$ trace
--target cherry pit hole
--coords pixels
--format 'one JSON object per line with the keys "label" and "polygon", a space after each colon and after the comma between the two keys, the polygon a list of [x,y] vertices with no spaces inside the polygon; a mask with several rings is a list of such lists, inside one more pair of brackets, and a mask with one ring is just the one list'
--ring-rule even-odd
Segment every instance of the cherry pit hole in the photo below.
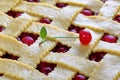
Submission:
{"label": "cherry pit hole", "polygon": [[120,15],[116,15],[113,20],[116,21],[120,23]]}
{"label": "cherry pit hole", "polygon": [[39,35],[37,34],[30,33],[24,32],[22,33],[21,34],[17,39],[25,44],[27,44],[29,47],[31,45],[38,39]]}
{"label": "cherry pit hole", "polygon": [[107,53],[103,52],[98,52],[94,53],[91,53],[89,56],[89,60],[99,62],[102,60]]}
{"label": "cherry pit hole", "polygon": [[6,13],[8,15],[14,18],[15,18],[20,16],[24,13],[22,12],[10,11]]}
{"label": "cherry pit hole", "polygon": [[51,20],[47,18],[41,18],[39,21],[40,23],[51,24],[52,20]]}
{"label": "cherry pit hole", "polygon": [[25,0],[28,2],[40,2],[40,0]]}
{"label": "cherry pit hole", "polygon": [[0,57],[3,58],[15,60],[18,60],[19,57],[8,53],[6,53],[2,56]]}
{"label": "cherry pit hole", "polygon": [[1,33],[4,29],[5,31],[5,26],[4,28],[1,24],[0,26],[0,31]]}
{"label": "cherry pit hole", "polygon": [[56,47],[51,51],[53,52],[64,53],[68,51],[68,50],[71,48],[65,45],[60,44],[62,43],[57,43]]}
{"label": "cherry pit hole", "polygon": [[58,3],[57,2],[56,7],[61,8],[63,8],[67,6],[69,4],[63,3]]}
{"label": "cherry pit hole", "polygon": [[71,25],[70,26],[68,29],[68,31],[78,33],[85,28],[81,28],[77,26]]}
{"label": "cherry pit hole", "polygon": [[85,9],[80,12],[80,13],[86,16],[91,16],[96,15],[94,12],[89,9]]}
{"label": "cherry pit hole", "polygon": [[88,77],[85,76],[81,74],[77,73],[72,80],[88,80]]}
{"label": "cherry pit hole", "polygon": [[0,76],[3,76],[5,74],[0,73]]}
{"label": "cherry pit hole", "polygon": [[104,3],[108,0],[100,0]]}
{"label": "cherry pit hole", "polygon": [[42,62],[40,62],[37,66],[37,70],[38,70],[46,75],[47,75],[54,70],[54,69],[57,65],[52,63]]}
{"label": "cherry pit hole", "polygon": [[101,40],[109,43],[116,43],[118,38],[112,35],[106,34],[104,34]]}

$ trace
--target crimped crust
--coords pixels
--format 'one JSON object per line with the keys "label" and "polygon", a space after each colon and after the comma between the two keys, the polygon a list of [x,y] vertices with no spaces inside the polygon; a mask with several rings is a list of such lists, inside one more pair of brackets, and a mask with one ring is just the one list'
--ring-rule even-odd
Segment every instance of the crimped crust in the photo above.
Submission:
{"label": "crimped crust", "polygon": [[5,1],[1,0],[0,1],[0,11],[5,12],[9,11],[10,10],[20,2],[20,0],[11,0],[13,1],[9,0],[3,0]]}
{"label": "crimped crust", "polygon": [[[40,0],[40,2],[28,2],[25,0],[0,0],[0,28],[1,26],[5,28],[0,34],[0,80],[71,80],[76,76],[74,75],[80,74],[85,76],[89,79],[86,80],[120,80],[120,70],[119,63],[120,57],[119,59],[120,49],[120,23],[114,21],[114,18],[119,15],[120,15],[120,1],[118,0],[109,0],[104,3],[102,1],[98,0]],[[47,41],[41,44],[39,43],[42,41],[41,36],[38,36],[34,43],[29,46],[25,44],[24,44],[16,39],[17,38],[22,34],[20,33],[30,33],[38,35],[40,35],[40,31],[42,27],[45,27],[47,31]],[[79,34],[71,32],[68,31],[68,30],[70,26],[75,26],[80,28],[84,28],[91,33],[92,39],[89,45],[82,45],[82,44],[79,39],[78,40],[79,36]],[[37,70],[38,64],[43,63],[41,62],[46,62],[56,64],[57,66],[48,75],[44,75],[44,74]],[[104,57],[100,62],[91,61],[89,60],[89,56],[94,53],[97,54],[97,52],[105,52],[107,53]],[[117,43],[109,43],[102,40],[101,39],[106,33],[115,36],[117,40]],[[51,51],[56,47],[57,43],[59,43],[68,47],[69,47],[69,50],[63,53],[63,52],[60,53]],[[17,61],[1,58],[7,53],[18,57]],[[18,16],[20,17],[14,18],[12,17],[7,15],[10,11],[17,12],[21,12],[23,13]],[[86,9],[90,10],[89,9],[93,12],[94,16],[86,16],[80,13]],[[51,22],[50,24],[40,23],[41,18],[46,18],[50,20]],[[67,5],[63,8],[60,8],[56,7],[58,3],[64,3]],[[78,38],[53,38],[58,36],[63,37],[78,37]]]}
{"label": "crimped crust", "polygon": [[90,76],[93,71],[93,69],[96,65],[97,67],[97,63],[96,63],[89,61],[86,59],[76,56],[75,56],[68,54],[59,54],[51,53],[44,58],[42,60],[47,62],[54,63],[66,66],[66,67],[71,69],[75,71],[79,71],[78,72],[87,76]]}

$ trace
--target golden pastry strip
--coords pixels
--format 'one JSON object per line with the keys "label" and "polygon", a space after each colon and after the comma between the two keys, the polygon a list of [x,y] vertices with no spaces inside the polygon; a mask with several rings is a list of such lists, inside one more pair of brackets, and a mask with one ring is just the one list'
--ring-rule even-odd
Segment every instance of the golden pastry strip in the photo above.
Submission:
{"label": "golden pastry strip", "polygon": [[111,0],[108,1],[107,0],[101,9],[100,12],[100,16],[112,19],[114,17],[120,6],[120,1],[113,1],[115,0],[111,1],[113,0],[109,1]]}
{"label": "golden pastry strip", "polygon": [[46,3],[54,5],[59,1],[57,0],[43,0],[39,1],[42,3]]}
{"label": "golden pastry strip", "polygon": [[[120,37],[119,37],[120,31],[120,24],[114,21],[106,19],[107,18],[111,19],[115,16],[116,12],[118,15],[120,12],[117,10],[120,8],[120,4],[119,0],[111,0],[107,1],[103,6],[103,2],[99,0],[39,0],[41,1],[37,3],[35,2],[28,2],[25,0],[0,0],[0,13],[0,25],[6,28],[5,29],[5,30],[1,32],[0,37],[0,51],[0,56],[4,56],[4,54],[11,54],[16,56],[19,57],[17,61],[10,60],[6,59],[1,59],[0,57],[0,73],[2,73],[5,75],[1,76],[0,75],[0,80],[55,80],[72,80],[76,73],[79,73],[84,75],[90,78],[87,80],[120,80],[119,78],[120,72],[119,62],[120,58],[116,56],[111,55],[114,54],[120,54],[120,43],[119,45]],[[32,45],[28,46],[25,44],[16,40],[12,37],[18,37],[22,32],[31,33],[39,35],[41,27],[46,27],[48,33],[47,37],[49,38],[48,40],[40,45],[39,44],[42,40],[39,36],[37,39]],[[79,35],[78,34],[67,31],[66,31],[70,26],[72,24],[76,26],[85,28],[89,28],[91,29],[86,29],[91,33],[92,37],[92,40],[89,45],[85,46],[83,46],[77,38],[56,38],[50,39],[53,37],[79,37]],[[36,68],[39,63],[40,65],[40,61],[45,62],[57,64],[57,68],[56,66],[53,71],[48,74],[48,76],[47,76],[36,70],[33,68]],[[105,58],[103,58],[101,62],[97,63],[93,61],[90,61],[87,59],[91,52],[92,49],[94,53],[95,52],[108,52],[111,54],[106,54]],[[57,44],[57,43],[61,43],[67,46],[71,48],[64,54],[62,54],[50,52]],[[108,43],[100,40],[103,35],[103,33],[106,33],[111,34],[119,38],[119,39],[117,43]],[[10,17],[3,12],[7,12],[10,11],[12,10],[18,12],[25,12],[19,16],[20,17],[13,19],[15,18]],[[89,14],[96,13],[100,12],[99,16],[92,16],[88,17],[78,13],[84,9],[90,9],[90,13],[85,11],[84,14],[86,13]],[[51,25],[35,22],[32,21],[38,21],[43,17],[52,20]],[[56,3],[65,3],[69,4],[65,7],[63,8],[59,8],[55,7]],[[13,12],[12,16],[13,15],[17,15]],[[107,17],[105,18],[101,18],[103,17]]]}
{"label": "golden pastry strip", "polygon": [[103,34],[101,32],[97,32],[89,29],[85,29],[87,30],[91,33],[92,37],[92,40],[90,44],[86,46],[82,45],[79,40],[79,38],[76,42],[72,43],[69,44],[71,44],[71,48],[70,49],[67,53],[78,55],[78,56],[86,58],[90,55],[91,51],[92,50],[94,46],[96,46],[98,42],[101,38]]}
{"label": "golden pastry strip", "polygon": [[5,12],[9,11],[11,9],[21,1],[19,0],[11,0],[13,1],[9,0],[0,0],[0,11]]}
{"label": "golden pastry strip", "polygon": [[29,79],[34,80],[43,80],[48,77],[46,76],[33,68],[27,65],[20,62],[6,59],[0,59],[0,66],[1,64],[0,69],[0,73],[3,73],[8,74],[6,73],[13,75],[14,76],[18,76],[24,79],[25,80],[31,80]]}
{"label": "golden pastry strip", "polygon": [[[54,5],[59,1],[57,0],[40,0],[40,3],[45,3]],[[25,1],[27,0],[22,0]],[[38,1],[37,3],[39,3]]]}
{"label": "golden pastry strip", "polygon": [[52,19],[53,19],[56,14],[58,13],[59,9],[60,8],[54,7],[54,6],[42,3],[30,3],[25,1],[21,1],[21,3],[20,3],[15,7],[11,10],[15,10],[14,11],[26,12],[30,14],[32,14],[36,16],[41,17],[41,16],[46,17]]}
{"label": "golden pastry strip", "polygon": [[[66,45],[71,47],[71,48],[68,52],[68,53],[75,54],[82,57],[88,57],[88,56],[91,52],[91,50],[101,38],[103,34],[99,32],[94,31],[89,29],[85,29],[91,32],[92,37],[92,41],[91,41],[90,45],[86,46],[84,46],[80,43],[79,38],[56,38],[56,41],[58,41],[64,44],[66,44]],[[71,36],[76,37],[74,36],[78,36],[78,34],[69,32],[55,27],[48,25],[35,22],[34,22],[29,26],[30,27],[26,29],[25,32],[34,33],[39,34],[40,29],[44,26],[47,30],[49,38],[50,37],[60,37],[58,36],[64,37],[69,36],[70,37]]]}
{"label": "golden pastry strip", "polygon": [[118,36],[120,33],[120,24],[114,21],[106,19],[107,18],[104,18],[96,16],[87,17],[82,15],[83,14],[79,14],[76,18],[74,22],[73,23],[73,24],[78,25],[82,27],[85,27],[93,29],[99,31],[104,31],[105,33],[112,34],[116,36]]}
{"label": "golden pastry strip", "polygon": [[85,6],[86,8],[90,9],[95,12],[99,12],[99,11],[103,4],[101,1],[97,0],[60,0],[60,2],[62,2],[72,4]]}
{"label": "golden pastry strip", "polygon": [[38,38],[38,40],[33,44],[29,47],[30,51],[28,54],[24,55],[17,60],[24,62],[23,63],[29,64],[31,66],[36,68],[36,67],[40,62],[43,57],[47,55],[49,51],[50,51],[56,46],[56,42],[54,41],[52,41],[48,40],[48,41],[44,43],[39,46],[39,44],[41,41],[42,40]]}
{"label": "golden pastry strip", "polygon": [[[81,8],[77,6],[74,6],[70,5],[62,9],[60,9],[54,6],[40,3],[39,4],[37,3],[32,4],[34,3],[22,2],[14,8],[13,9],[13,10],[18,11],[27,12],[31,14],[36,15],[40,17],[42,16],[43,17],[51,18],[53,21],[51,24],[60,28],[65,29],[69,29],[67,28],[71,25],[70,24],[77,15],[82,9],[82,6]],[[27,10],[29,9],[25,7],[30,7],[30,10]],[[46,15],[48,16],[45,16]]]}
{"label": "golden pastry strip", "polygon": [[55,16],[52,23],[51,24],[58,27],[59,28],[64,29],[68,29],[68,28],[71,24],[71,23],[73,20],[77,15],[83,8],[81,7],[69,5],[68,6],[60,10]]}
{"label": "golden pastry strip", "polygon": [[93,50],[93,52],[108,52],[113,54],[117,54],[120,55],[120,45],[117,43],[110,43],[102,41],[100,41],[95,47]]}
{"label": "golden pastry strip", "polygon": [[65,53],[72,54],[82,57],[87,58],[91,52],[92,48],[92,46],[91,45],[85,46],[81,44],[80,43],[79,39],[78,41],[74,43],[72,47],[70,48],[68,52]]}
{"label": "golden pastry strip", "polygon": [[109,54],[107,54],[104,58],[99,64],[97,68],[96,66],[96,68],[91,76],[88,80],[114,80],[114,79],[117,75],[120,70],[120,60],[119,62],[120,58],[119,56],[117,56]]}
{"label": "golden pastry strip", "polygon": [[27,20],[31,19],[35,21],[39,21],[42,17],[39,17],[31,15],[27,13],[23,13],[18,17],[24,19],[29,19]]}
{"label": "golden pastry strip", "polygon": [[[32,20],[25,19],[19,18],[14,19],[11,23],[10,21],[9,25],[5,28],[6,29],[2,31],[2,34],[9,35],[10,36],[17,37],[21,34],[20,33],[24,31],[24,29],[25,29],[31,24]],[[12,27],[12,28],[11,29],[11,27]]]}
{"label": "golden pastry strip", "polygon": [[55,42],[49,41],[46,42],[48,43],[43,43],[40,47],[39,44],[41,40],[39,39],[37,40],[39,41],[37,41],[32,45],[30,47],[25,44],[22,43],[11,37],[0,34],[0,39],[1,37],[0,42],[0,49],[4,51],[10,53],[8,54],[12,54],[19,57],[19,58],[18,60],[30,65],[34,67],[38,66],[37,65],[40,61],[41,57],[43,57],[48,52],[56,45]]}
{"label": "golden pastry strip", "polygon": [[51,52],[51,53],[47,55],[47,56],[42,59],[42,61],[45,61],[50,63],[54,63],[65,66],[65,67],[73,70],[82,74],[86,76],[90,76],[94,69],[95,66],[96,68],[96,63],[90,61],[86,59],[76,56],[75,56],[68,54],[61,54],[57,53],[59,54],[55,53],[57,54]]}
{"label": "golden pastry strip", "polygon": [[0,50],[0,56],[4,55],[4,52]]}
{"label": "golden pastry strip", "polygon": [[51,73],[50,72],[48,76],[56,80],[72,80],[72,79],[74,76],[76,72],[73,71],[65,67],[58,65],[57,66]]}
{"label": "golden pastry strip", "polygon": [[117,13],[116,14],[116,15],[120,15],[120,8]]}
{"label": "golden pastry strip", "polygon": [[19,77],[15,75],[11,75],[11,74],[6,73],[2,76],[0,76],[0,80],[25,80],[21,77]]}
{"label": "golden pastry strip", "polygon": [[0,39],[1,37],[0,42],[0,49],[7,52],[12,53],[17,56],[22,56],[24,52],[24,54],[26,54],[30,52],[29,50],[30,50],[28,46],[18,41],[16,40],[18,39],[15,39],[9,36],[7,36],[0,34]]}
{"label": "golden pastry strip", "polygon": [[0,76],[0,80],[23,80],[21,79],[16,79],[14,77],[14,79],[6,76],[2,76],[1,78]]}
{"label": "golden pastry strip", "polygon": [[[26,29],[25,32],[28,32],[40,34],[39,33],[42,27],[45,27],[47,31],[48,35],[48,37],[66,37],[67,36],[71,37],[75,37],[79,36],[75,33],[72,33],[62,29],[59,29],[59,28],[48,25],[39,23],[38,22],[34,22],[29,26],[30,27]],[[68,45],[72,45],[67,43],[75,42],[76,39],[77,41],[77,38],[53,38],[56,40],[62,43]]]}
{"label": "golden pastry strip", "polygon": [[118,74],[114,79],[115,80],[120,80],[120,71]]}
{"label": "golden pastry strip", "polygon": [[9,35],[10,36],[17,37],[24,29],[28,27],[28,24],[29,26],[32,21],[30,18],[30,20],[19,18],[15,18],[15,19],[1,12],[0,15],[0,25],[4,27],[6,29],[2,31],[2,34]]}
{"label": "golden pastry strip", "polygon": [[5,27],[9,27],[8,26],[14,19],[11,17],[7,15],[2,12],[0,12],[0,25]]}

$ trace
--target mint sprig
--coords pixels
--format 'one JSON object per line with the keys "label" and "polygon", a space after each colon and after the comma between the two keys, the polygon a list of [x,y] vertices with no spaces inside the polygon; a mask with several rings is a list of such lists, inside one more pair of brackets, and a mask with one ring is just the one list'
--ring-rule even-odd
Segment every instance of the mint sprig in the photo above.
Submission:
{"label": "mint sprig", "polygon": [[47,31],[45,27],[42,27],[40,31],[40,34],[39,34],[42,40],[40,43],[41,44],[46,41],[47,33]]}
{"label": "mint sprig", "polygon": [[47,31],[45,27],[42,27],[40,31],[40,36],[42,40],[39,44],[40,45],[46,41],[47,41],[47,39],[53,40],[55,38],[80,38],[76,36],[77,37],[73,36],[59,36],[55,37],[47,38]]}
{"label": "mint sprig", "polygon": [[40,31],[40,37],[44,40],[45,40],[47,35],[47,31],[45,27],[42,27]]}

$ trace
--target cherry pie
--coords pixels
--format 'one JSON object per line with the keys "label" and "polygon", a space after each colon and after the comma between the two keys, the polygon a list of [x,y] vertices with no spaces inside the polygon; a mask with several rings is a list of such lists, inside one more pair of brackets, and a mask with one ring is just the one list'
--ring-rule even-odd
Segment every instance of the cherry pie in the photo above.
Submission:
{"label": "cherry pie", "polygon": [[[0,80],[120,80],[120,22],[120,0],[0,0]],[[44,26],[47,32],[47,37],[48,39],[44,42],[41,43],[42,39],[40,32]]]}

